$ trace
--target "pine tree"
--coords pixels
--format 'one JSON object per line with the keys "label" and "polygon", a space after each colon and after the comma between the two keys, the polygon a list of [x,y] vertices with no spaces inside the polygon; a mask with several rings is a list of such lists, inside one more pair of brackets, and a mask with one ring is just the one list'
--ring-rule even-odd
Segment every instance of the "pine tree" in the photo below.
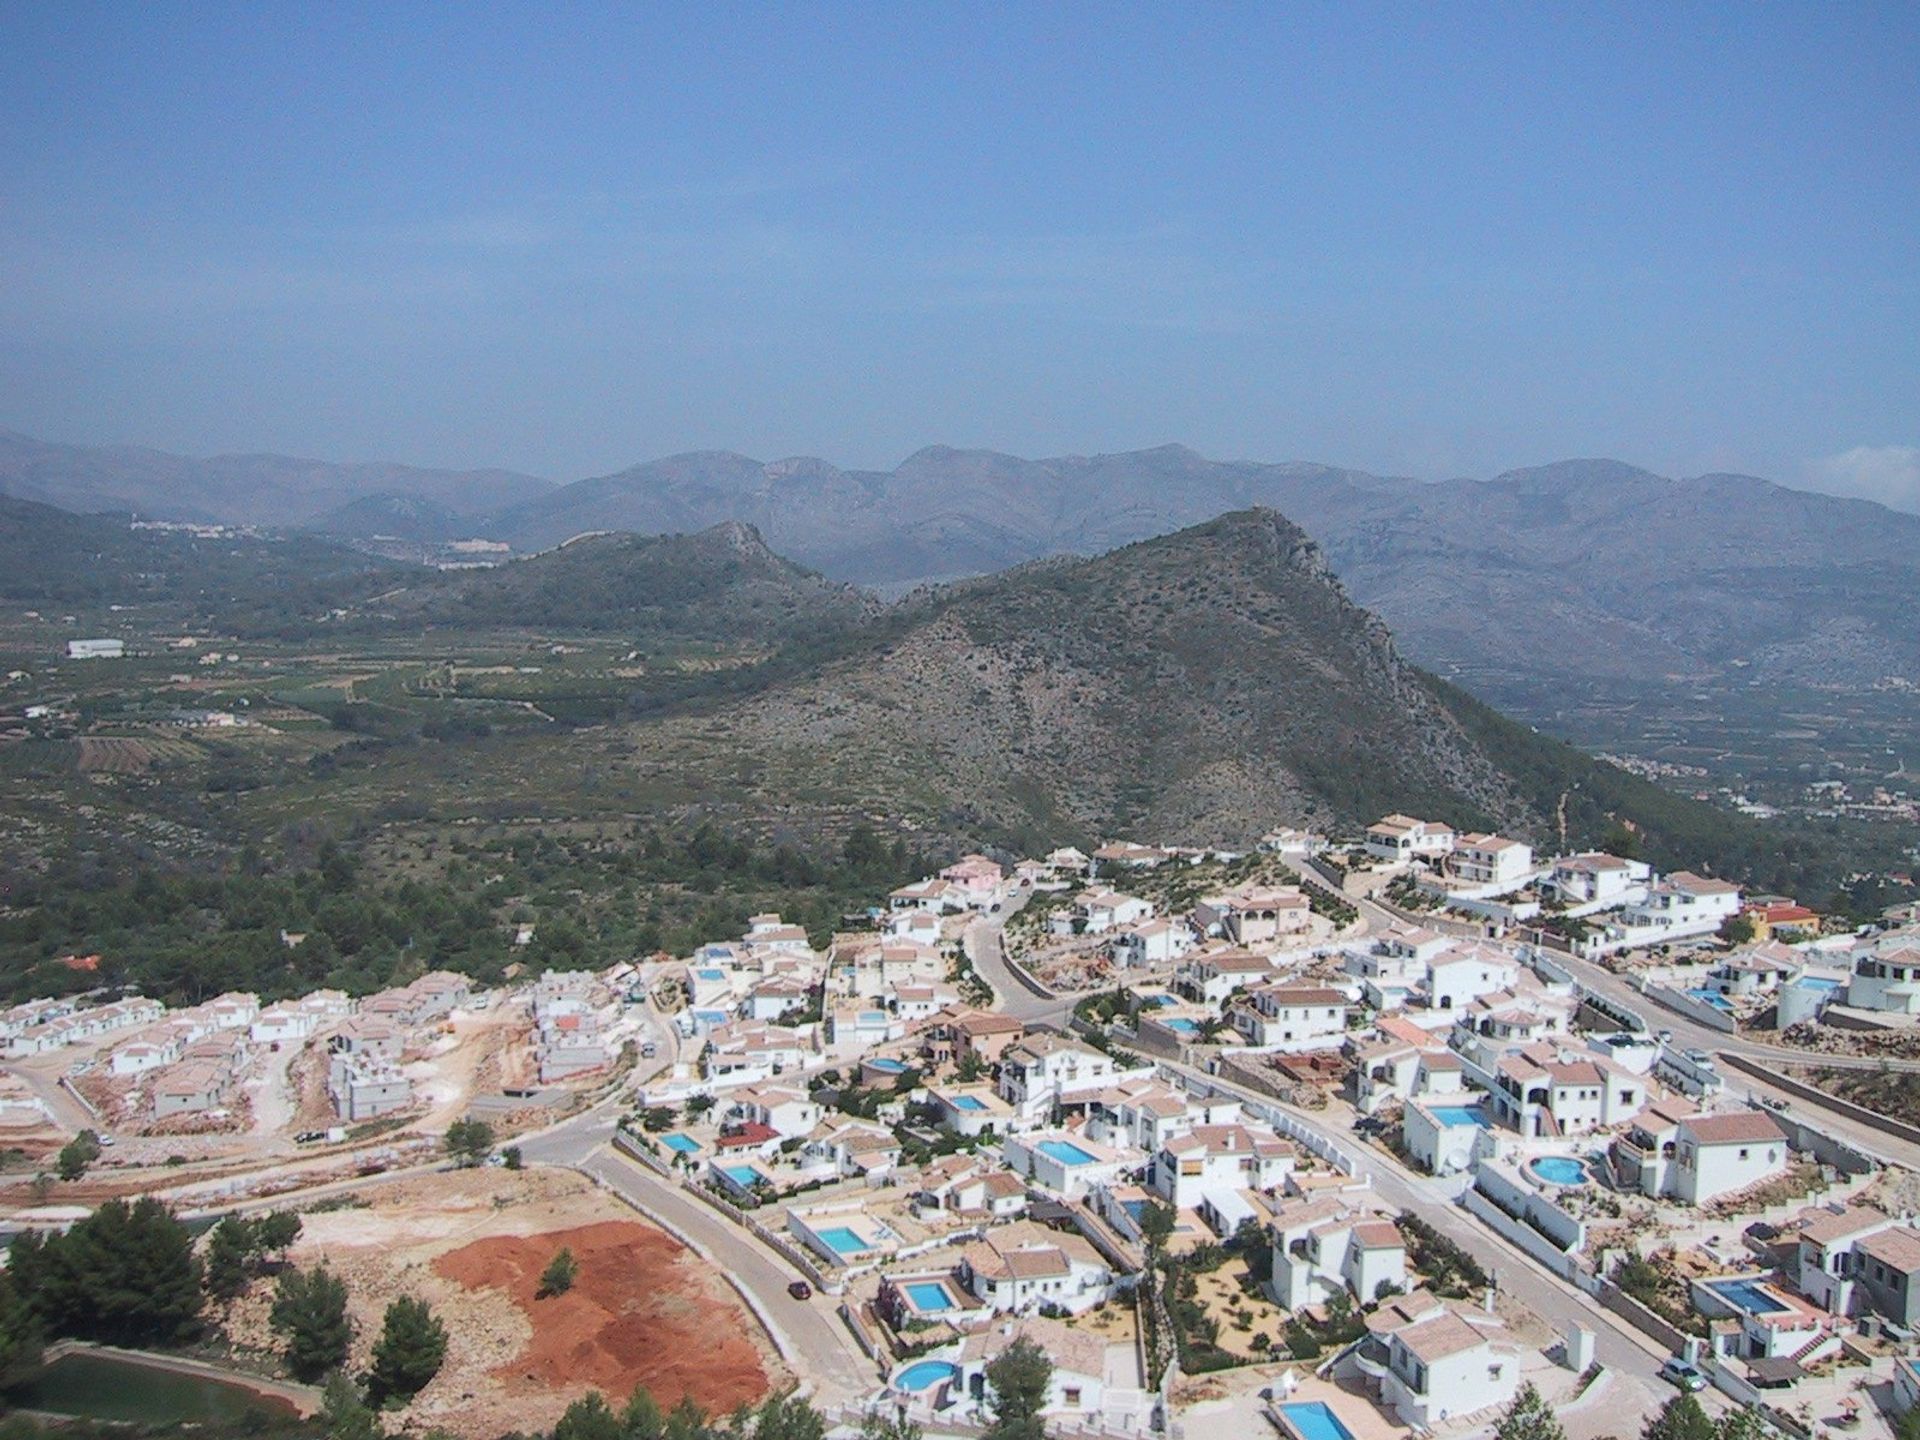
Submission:
{"label": "pine tree", "polygon": [[204,1263],[204,1282],[207,1292],[217,1299],[226,1300],[238,1295],[245,1287],[252,1275],[252,1262],[257,1244],[257,1229],[251,1224],[236,1214],[224,1217],[209,1234]]}
{"label": "pine tree", "polygon": [[386,1440],[384,1429],[376,1413],[366,1405],[350,1380],[342,1373],[336,1371],[328,1380],[324,1389],[321,1415],[327,1440]]}
{"label": "pine tree", "polygon": [[1658,1416],[1649,1422],[1643,1431],[1643,1440],[1716,1440],[1716,1427],[1692,1394],[1683,1393],[1667,1403]]}
{"label": "pine tree", "polygon": [[281,1275],[270,1315],[272,1328],[285,1337],[285,1354],[290,1369],[301,1380],[314,1381],[345,1362],[351,1339],[351,1325],[346,1311],[347,1293],[345,1285],[323,1265],[311,1272],[289,1271]]}
{"label": "pine tree", "polygon": [[[1721,1420],[1718,1427],[1718,1440],[1770,1440],[1776,1433],[1755,1408],[1740,1406],[1732,1409]],[[1896,1440],[1908,1440],[1908,1437],[1902,1437],[1896,1424]]]}
{"label": "pine tree", "polygon": [[751,1440],[824,1440],[825,1426],[822,1417],[807,1401],[797,1396],[774,1396],[763,1403],[755,1415]]}
{"label": "pine tree", "polygon": [[661,1440],[665,1429],[665,1415],[649,1391],[642,1385],[636,1387],[629,1398],[621,1417],[622,1429],[627,1440]]}
{"label": "pine tree", "polygon": [[603,1396],[597,1392],[592,1392],[568,1406],[553,1430],[551,1440],[625,1440],[620,1418],[614,1414]]}
{"label": "pine tree", "polygon": [[0,1268],[0,1386],[9,1383],[37,1365],[41,1351],[39,1327],[27,1303],[20,1293],[10,1272]]}
{"label": "pine tree", "polygon": [[494,1131],[487,1122],[470,1119],[463,1119],[450,1124],[445,1133],[444,1141],[447,1152],[458,1164],[465,1166],[479,1164],[491,1152],[494,1142]]}
{"label": "pine tree", "polygon": [[43,1237],[29,1233],[16,1240],[10,1253],[10,1271],[22,1298],[51,1333],[130,1345],[178,1343],[195,1330],[201,1306],[200,1271],[189,1233],[164,1205],[149,1196],[130,1204],[123,1200],[108,1201],[64,1233]]}
{"label": "pine tree", "polygon": [[552,1259],[542,1274],[536,1294],[537,1298],[549,1298],[562,1295],[572,1288],[578,1273],[578,1266],[569,1248],[563,1247]]}
{"label": "pine tree", "polygon": [[409,1399],[433,1379],[444,1361],[447,1345],[446,1329],[424,1301],[404,1296],[391,1303],[385,1313],[382,1334],[374,1350],[369,1387],[371,1401],[378,1406],[390,1399]]}
{"label": "pine tree", "polygon": [[1528,1382],[1522,1387],[1494,1427],[1494,1440],[1566,1440],[1565,1433],[1557,1418],[1532,1383]]}
{"label": "pine tree", "polygon": [[89,1166],[100,1156],[101,1148],[95,1131],[86,1129],[81,1131],[60,1150],[57,1159],[57,1171],[62,1180],[72,1182],[82,1178]]}
{"label": "pine tree", "polygon": [[297,1213],[289,1211],[275,1211],[260,1219],[255,1226],[257,1248],[262,1255],[282,1258],[298,1239],[303,1229],[302,1219]]}
{"label": "pine tree", "polygon": [[1044,1407],[1054,1368],[1044,1349],[1023,1335],[1005,1348],[986,1368],[986,1376],[992,1397],[994,1419],[986,1434],[986,1440],[1045,1440],[1045,1425],[1040,1413]]}

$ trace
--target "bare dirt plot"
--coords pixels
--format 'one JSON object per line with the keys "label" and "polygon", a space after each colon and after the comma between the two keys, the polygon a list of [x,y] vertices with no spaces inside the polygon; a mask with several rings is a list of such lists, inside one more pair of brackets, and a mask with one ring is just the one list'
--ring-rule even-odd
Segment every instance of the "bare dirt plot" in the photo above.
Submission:
{"label": "bare dirt plot", "polygon": [[[571,1400],[597,1389],[618,1403],[642,1383],[667,1407],[686,1395],[717,1413],[757,1401],[791,1380],[756,1323],[719,1273],[662,1231],[639,1220],[571,1172],[483,1170],[435,1175],[362,1192],[368,1207],[309,1214],[292,1260],[303,1268],[324,1260],[347,1282],[356,1334],[349,1370],[365,1368],[388,1302],[409,1293],[427,1301],[447,1325],[449,1344],[445,1367],[405,1412],[408,1428],[438,1428],[475,1440],[551,1427]],[[228,1329],[239,1345],[274,1346],[266,1321],[272,1286],[258,1282],[230,1311]],[[561,1247],[571,1248],[580,1266],[575,1286],[561,1297],[535,1298],[540,1273]]]}

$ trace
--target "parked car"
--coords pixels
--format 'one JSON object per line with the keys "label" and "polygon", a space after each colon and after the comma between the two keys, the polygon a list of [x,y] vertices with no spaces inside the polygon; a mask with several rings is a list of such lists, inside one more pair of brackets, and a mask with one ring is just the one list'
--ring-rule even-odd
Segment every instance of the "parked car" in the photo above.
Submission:
{"label": "parked car", "polygon": [[811,1298],[813,1293],[812,1288],[806,1281],[797,1280],[790,1283],[787,1288],[789,1293],[794,1299],[803,1301]]}
{"label": "parked car", "polygon": [[1660,1371],[1660,1378],[1687,1392],[1696,1392],[1705,1388],[1707,1381],[1704,1375],[1691,1363],[1674,1355],[1668,1359]]}

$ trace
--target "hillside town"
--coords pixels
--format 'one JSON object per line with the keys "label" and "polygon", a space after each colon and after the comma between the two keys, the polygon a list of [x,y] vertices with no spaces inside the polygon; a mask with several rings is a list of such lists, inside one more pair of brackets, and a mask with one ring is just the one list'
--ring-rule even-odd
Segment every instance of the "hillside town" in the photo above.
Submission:
{"label": "hillside town", "polygon": [[[205,1212],[431,1168],[448,1127],[482,1119],[521,1163],[581,1169],[643,1212],[697,1231],[792,1364],[826,1354],[813,1383],[848,1427],[875,1413],[962,1435],[989,1419],[987,1367],[1023,1338],[1053,1360],[1044,1417],[1060,1434],[1277,1433],[1295,1440],[1481,1433],[1530,1384],[1577,1438],[1619,1431],[1624,1410],[1651,1414],[1675,1386],[1753,1410],[1798,1440],[1830,1427],[1883,1435],[1920,1399],[1920,1130],[1823,1088],[1822,1065],[1920,1070],[1920,914],[1898,910],[1863,928],[1835,927],[1793,900],[1607,853],[1538,855],[1523,841],[1392,814],[1344,842],[1285,828],[1246,853],[1114,842],[1006,862],[973,853],[885,896],[824,944],[778,914],[756,914],[738,937],[589,970],[527,972],[492,990],[439,970],[371,995],[225,993],[180,1010],[134,994],[35,1000],[0,1014],[0,1125],[18,1150],[46,1154],[83,1129],[102,1146],[88,1182]],[[14,1223],[57,1222],[73,1202],[38,1182],[7,1193]]]}

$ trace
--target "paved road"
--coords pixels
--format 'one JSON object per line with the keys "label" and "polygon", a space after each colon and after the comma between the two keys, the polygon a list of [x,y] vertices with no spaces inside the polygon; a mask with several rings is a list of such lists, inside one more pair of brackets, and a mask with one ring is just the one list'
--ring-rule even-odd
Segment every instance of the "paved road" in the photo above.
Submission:
{"label": "paved road", "polygon": [[1022,891],[1007,902],[1000,913],[978,915],[963,933],[962,945],[975,971],[991,986],[999,1000],[999,1009],[1030,1026],[1042,1024],[1064,1026],[1076,997],[1062,997],[1037,990],[1007,963],[1003,932],[1006,921],[1027,903],[1028,892]]}
{"label": "paved road", "polygon": [[522,1153],[528,1162],[569,1167],[585,1173],[692,1245],[741,1289],[775,1337],[784,1356],[819,1404],[832,1405],[865,1398],[879,1387],[879,1371],[857,1346],[837,1312],[837,1301],[819,1294],[806,1303],[791,1298],[786,1286],[803,1277],[767,1248],[718,1213],[609,1146],[625,1099],[617,1097],[522,1142]]}

